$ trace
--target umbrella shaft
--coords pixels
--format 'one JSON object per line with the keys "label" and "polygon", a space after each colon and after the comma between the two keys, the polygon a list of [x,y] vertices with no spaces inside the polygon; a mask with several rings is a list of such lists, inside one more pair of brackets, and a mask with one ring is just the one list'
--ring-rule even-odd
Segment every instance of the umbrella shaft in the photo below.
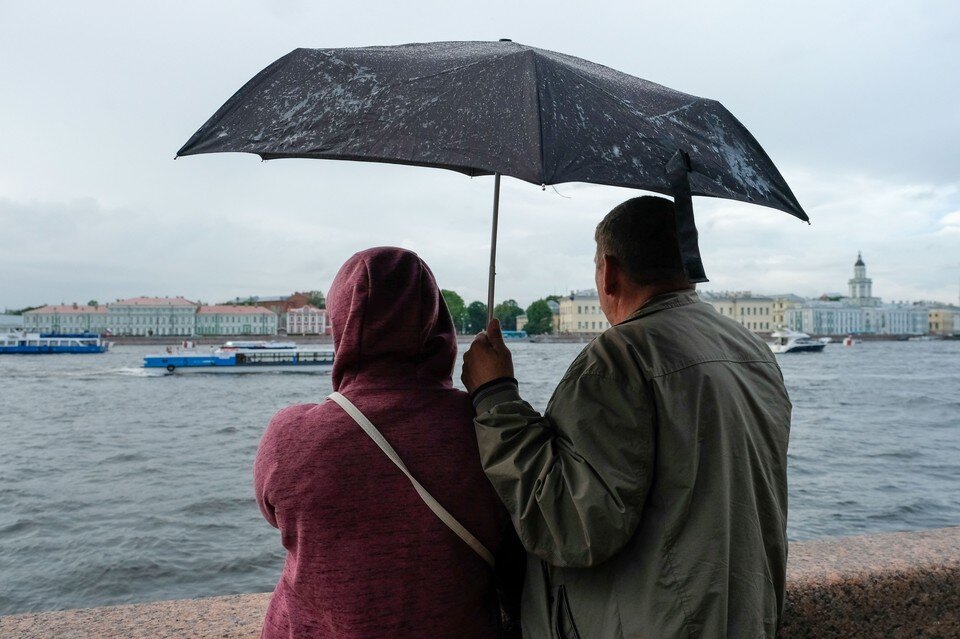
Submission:
{"label": "umbrella shaft", "polygon": [[494,295],[495,273],[496,251],[499,208],[500,183],[501,179],[501,174],[496,172],[495,177],[491,244],[490,263],[488,285],[487,308],[487,319],[488,325],[494,314]]}

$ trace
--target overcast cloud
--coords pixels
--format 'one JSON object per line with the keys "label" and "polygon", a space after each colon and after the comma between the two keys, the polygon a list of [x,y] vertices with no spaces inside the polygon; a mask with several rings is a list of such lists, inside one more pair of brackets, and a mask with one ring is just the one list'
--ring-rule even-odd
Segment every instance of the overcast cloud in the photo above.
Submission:
{"label": "overcast cloud", "polygon": [[[300,2],[123,2],[47,3],[0,1],[0,308],[143,295],[180,295],[205,301],[326,288],[341,263],[355,251],[384,243],[412,248],[427,259],[442,286],[459,291],[468,301],[485,298],[492,178],[470,178],[440,170],[358,163],[287,160],[262,163],[256,157],[224,154],[172,159],[176,150],[244,81],[295,47],[338,47],[440,40],[512,40],[575,55],[693,94],[718,99],[747,126],[772,157],[813,221],[810,226],[780,212],[745,204],[696,198],[695,207],[710,288],[813,295],[845,291],[858,250],[862,250],[876,294],[887,300],[931,299],[957,303],[960,274],[960,8],[956,2],[805,2],[789,9],[770,2],[598,3]],[[524,305],[543,295],[592,286],[592,229],[607,210],[636,192],[582,184],[542,189],[506,178],[502,195],[497,299],[514,298]]]}

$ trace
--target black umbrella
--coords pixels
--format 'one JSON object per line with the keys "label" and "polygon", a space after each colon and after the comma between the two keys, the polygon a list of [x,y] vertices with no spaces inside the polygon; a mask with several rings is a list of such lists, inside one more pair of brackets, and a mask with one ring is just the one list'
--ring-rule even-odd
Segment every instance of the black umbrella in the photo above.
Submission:
{"label": "black umbrella", "polygon": [[384,162],[445,168],[471,175],[495,175],[488,313],[492,312],[500,175],[506,175],[539,185],[584,182],[636,188],[675,196],[681,249],[691,280],[706,281],[700,257],[690,195],[702,195],[755,203],[784,211],[806,221],[807,217],[778,170],[751,134],[718,102],[686,94],[578,58],[503,40],[499,42],[448,42],[342,49],[297,49],[262,70],[222,106],[182,147],[177,156],[219,152],[249,152],[265,158],[318,158]]}

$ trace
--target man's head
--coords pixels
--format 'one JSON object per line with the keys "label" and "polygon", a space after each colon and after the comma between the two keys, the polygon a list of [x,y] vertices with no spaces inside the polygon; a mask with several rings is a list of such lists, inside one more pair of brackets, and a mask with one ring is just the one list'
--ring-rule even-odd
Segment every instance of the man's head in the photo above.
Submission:
{"label": "man's head", "polygon": [[602,309],[612,323],[620,322],[652,296],[663,292],[693,288],[686,275],[681,257],[672,202],[662,197],[644,196],[631,199],[615,207],[597,226],[595,236],[597,247],[595,260],[597,268],[597,287]]}

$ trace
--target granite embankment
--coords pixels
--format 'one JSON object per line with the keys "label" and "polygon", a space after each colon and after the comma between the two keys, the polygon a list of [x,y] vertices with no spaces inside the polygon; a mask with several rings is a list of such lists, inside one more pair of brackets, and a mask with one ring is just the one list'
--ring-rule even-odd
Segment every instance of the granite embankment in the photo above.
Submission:
{"label": "granite embankment", "polygon": [[[875,638],[890,639],[922,637],[946,639],[960,637],[960,527],[917,532],[827,539],[791,544],[789,563],[787,601],[780,638],[787,639]],[[85,638],[256,638],[269,598],[269,593],[206,598],[0,617],[0,638]]]}

